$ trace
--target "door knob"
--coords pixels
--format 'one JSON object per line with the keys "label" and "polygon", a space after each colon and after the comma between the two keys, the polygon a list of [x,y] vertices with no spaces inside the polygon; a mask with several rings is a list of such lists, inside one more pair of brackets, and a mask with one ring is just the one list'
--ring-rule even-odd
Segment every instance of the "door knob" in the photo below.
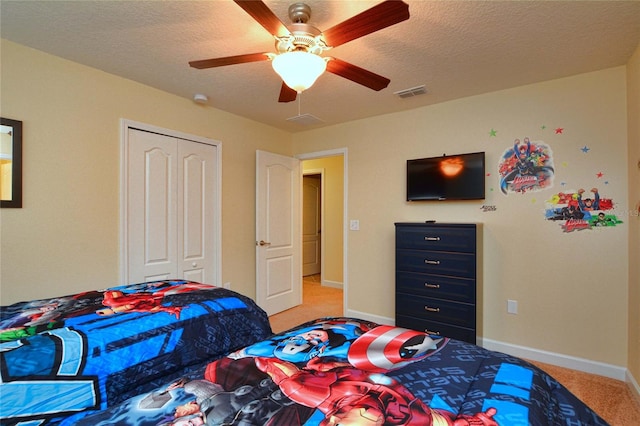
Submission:
{"label": "door knob", "polygon": [[257,244],[260,246],[269,246],[272,244],[269,242],[265,242],[264,240],[260,240]]}

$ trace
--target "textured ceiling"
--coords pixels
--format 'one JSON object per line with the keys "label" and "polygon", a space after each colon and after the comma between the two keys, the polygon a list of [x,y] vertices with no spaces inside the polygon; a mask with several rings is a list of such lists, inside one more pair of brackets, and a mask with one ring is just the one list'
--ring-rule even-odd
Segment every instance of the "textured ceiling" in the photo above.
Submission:
{"label": "textured ceiling", "polygon": [[[281,82],[268,62],[249,63],[204,70],[189,68],[188,61],[242,54],[274,51],[274,38],[236,4],[229,0],[195,1],[1,1],[0,5],[0,33],[3,38],[191,99],[195,93],[207,94],[210,106],[293,132],[409,109],[459,98],[625,64],[640,43],[640,1],[440,1],[408,0],[411,19],[332,49],[328,54],[389,78],[391,82],[387,88],[377,92],[326,72],[313,87],[299,96],[300,102],[277,103]],[[313,14],[309,23],[320,29],[327,29],[379,3],[375,1],[329,1],[307,0]],[[264,1],[285,24],[290,23],[286,10],[292,1]],[[427,94],[401,99],[393,92],[426,85]],[[310,125],[286,120],[301,113],[313,115],[323,121]]]}

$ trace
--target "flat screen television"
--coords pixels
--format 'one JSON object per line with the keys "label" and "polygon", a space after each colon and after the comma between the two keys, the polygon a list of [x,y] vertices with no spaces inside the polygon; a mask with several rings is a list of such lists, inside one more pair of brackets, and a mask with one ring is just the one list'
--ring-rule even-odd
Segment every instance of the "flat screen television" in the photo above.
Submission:
{"label": "flat screen television", "polygon": [[463,154],[407,160],[406,201],[424,201],[433,200],[437,201],[454,200],[480,200],[485,198],[485,152],[480,152]]}

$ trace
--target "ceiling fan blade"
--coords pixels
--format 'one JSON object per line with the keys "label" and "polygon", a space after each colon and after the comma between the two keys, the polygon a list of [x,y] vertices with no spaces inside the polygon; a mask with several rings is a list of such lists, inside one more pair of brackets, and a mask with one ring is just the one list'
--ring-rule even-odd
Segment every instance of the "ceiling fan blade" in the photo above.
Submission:
{"label": "ceiling fan blade", "polygon": [[235,0],[233,1],[251,16],[271,34],[274,36],[279,37],[290,35],[290,32],[282,21],[260,0]]}
{"label": "ceiling fan blade", "polygon": [[244,63],[270,60],[267,53],[254,53],[252,54],[247,54],[225,57],[193,61],[188,62],[191,67],[199,69],[204,69]]}
{"label": "ceiling fan blade", "polygon": [[296,91],[288,86],[283,82],[282,84],[278,102],[284,102],[282,103],[290,102],[296,100],[297,96],[297,91]]}
{"label": "ceiling fan blade", "polygon": [[379,91],[387,87],[390,82],[388,78],[379,75],[367,70],[341,60],[336,58],[332,58],[328,61],[326,70],[329,72],[357,83],[374,90]]}
{"label": "ceiling fan blade", "polygon": [[387,0],[327,30],[322,33],[325,41],[328,46],[335,47],[361,37],[406,20],[410,17],[408,4],[398,0]]}

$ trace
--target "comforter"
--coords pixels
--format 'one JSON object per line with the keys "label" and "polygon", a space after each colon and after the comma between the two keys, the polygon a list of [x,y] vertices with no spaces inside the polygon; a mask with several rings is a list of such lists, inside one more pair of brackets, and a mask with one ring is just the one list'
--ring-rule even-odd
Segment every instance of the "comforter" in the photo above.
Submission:
{"label": "comforter", "polygon": [[82,420],[77,424],[91,425],[369,425],[606,425],[605,421],[555,380],[540,369],[521,359],[456,340],[427,335],[423,333],[352,318],[322,318],[293,328],[204,365],[200,370]]}
{"label": "comforter", "polygon": [[268,317],[251,299],[230,290],[183,280],[165,280],[121,286],[62,297],[18,303],[0,308],[0,423],[40,425],[81,418],[91,411],[107,408],[141,392],[150,390],[172,378],[180,377],[207,362],[271,335]]}

